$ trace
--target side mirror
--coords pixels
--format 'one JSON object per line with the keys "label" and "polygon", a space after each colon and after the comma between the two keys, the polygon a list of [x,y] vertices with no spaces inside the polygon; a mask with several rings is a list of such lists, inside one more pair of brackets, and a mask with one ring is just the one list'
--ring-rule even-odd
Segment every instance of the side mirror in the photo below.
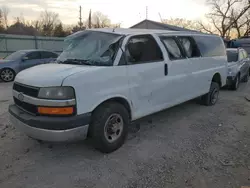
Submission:
{"label": "side mirror", "polygon": [[28,57],[26,56],[22,58],[22,61],[24,61],[28,60]]}

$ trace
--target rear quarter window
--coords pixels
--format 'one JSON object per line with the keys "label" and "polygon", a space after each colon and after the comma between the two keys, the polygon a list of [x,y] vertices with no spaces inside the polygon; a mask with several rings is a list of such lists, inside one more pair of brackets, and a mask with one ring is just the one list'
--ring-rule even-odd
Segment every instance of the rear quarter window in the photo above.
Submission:
{"label": "rear quarter window", "polygon": [[57,58],[58,56],[58,55],[52,52],[50,52],[42,51],[41,54],[43,59],[52,58]]}
{"label": "rear quarter window", "polygon": [[225,46],[223,41],[220,37],[212,36],[194,36],[194,38],[200,50],[202,56],[205,57],[225,56],[226,56],[225,50]]}

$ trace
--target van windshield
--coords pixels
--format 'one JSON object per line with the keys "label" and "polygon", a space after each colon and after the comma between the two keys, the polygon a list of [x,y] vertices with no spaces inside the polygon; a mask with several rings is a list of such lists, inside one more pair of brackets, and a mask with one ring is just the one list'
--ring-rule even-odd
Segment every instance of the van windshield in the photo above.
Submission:
{"label": "van windshield", "polygon": [[86,31],[80,32],[74,34],[70,36],[65,39],[65,46],[64,50],[61,54],[57,59],[57,63],[70,64],[90,65],[99,66],[112,66],[113,64],[114,58],[119,47],[119,41],[124,36],[113,33],[109,33],[94,31]]}

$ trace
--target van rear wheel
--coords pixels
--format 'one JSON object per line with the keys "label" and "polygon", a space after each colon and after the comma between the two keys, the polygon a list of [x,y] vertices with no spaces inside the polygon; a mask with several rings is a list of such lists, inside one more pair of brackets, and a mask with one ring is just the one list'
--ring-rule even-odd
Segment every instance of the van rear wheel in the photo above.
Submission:
{"label": "van rear wheel", "polygon": [[211,106],[216,104],[218,100],[220,87],[218,83],[214,82],[212,82],[210,88],[209,92],[206,94],[202,96],[201,97],[201,102],[202,104],[207,106]]}
{"label": "van rear wheel", "polygon": [[95,148],[100,151],[104,153],[110,153],[116,150],[122,146],[125,141],[128,131],[129,118],[129,114],[127,110],[124,106],[119,103],[113,102],[109,102],[102,105],[95,110],[93,114],[92,121],[90,125],[90,130],[89,135]]}

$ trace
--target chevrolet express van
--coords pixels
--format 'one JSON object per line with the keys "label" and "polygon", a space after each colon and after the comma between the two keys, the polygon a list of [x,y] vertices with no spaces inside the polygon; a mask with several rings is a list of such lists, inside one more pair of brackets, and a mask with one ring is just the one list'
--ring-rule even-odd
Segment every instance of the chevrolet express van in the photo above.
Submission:
{"label": "chevrolet express van", "polygon": [[75,33],[65,39],[65,49],[57,59],[56,63],[41,65],[22,71],[16,76],[13,87],[14,104],[9,107],[10,118],[13,125],[34,139],[48,141],[70,141],[88,138],[92,140],[94,147],[103,152],[109,153],[121,147],[125,140],[130,122],[189,100],[199,97],[202,103],[207,106],[216,104],[220,88],[226,84],[227,72],[227,60],[225,47],[223,41],[219,36],[203,34],[196,32],[182,32],[158,30],[126,29],[94,29]]}

